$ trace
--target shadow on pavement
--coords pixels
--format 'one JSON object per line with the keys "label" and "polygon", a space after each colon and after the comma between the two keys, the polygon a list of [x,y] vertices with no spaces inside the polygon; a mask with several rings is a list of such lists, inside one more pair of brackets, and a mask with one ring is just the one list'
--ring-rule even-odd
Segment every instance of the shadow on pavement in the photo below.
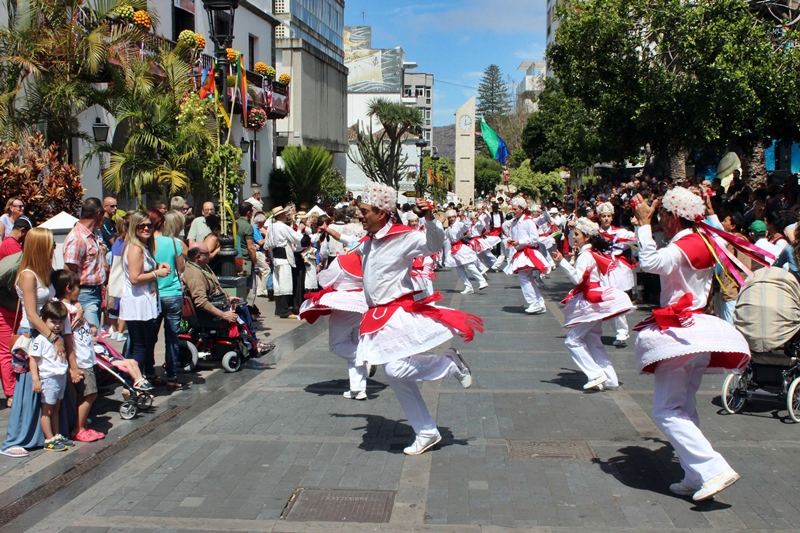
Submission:
{"label": "shadow on pavement", "polygon": [[751,398],[745,404],[740,412],[733,415],[727,412],[723,407],[721,396],[715,396],[711,402],[714,406],[718,407],[717,414],[727,416],[746,416],[760,418],[772,418],[788,424],[794,424],[787,414],[786,416],[779,414],[786,409],[785,399],[775,395],[771,397],[765,395]]}
{"label": "shadow on pavement", "polygon": [[[679,480],[683,477],[683,472],[674,455],[672,447],[667,441],[657,438],[647,438],[652,442],[662,444],[659,449],[652,449],[640,446],[627,446],[617,450],[621,455],[604,460],[598,458],[593,461],[599,465],[602,471],[612,475],[623,484],[634,489],[644,490],[676,498],[682,498],[669,492],[669,484]],[[692,511],[705,512],[729,509],[731,505],[712,500],[693,504]],[[690,496],[682,499],[691,500]]]}
{"label": "shadow on pavement", "polygon": [[[359,448],[366,451],[377,451],[402,454],[404,448],[410,445],[414,439],[414,431],[408,424],[388,419],[380,415],[366,414],[346,414],[332,413],[331,416],[335,418],[365,418],[366,425],[353,428],[355,430],[364,430]],[[449,427],[437,426],[443,439],[433,448],[434,450],[453,445],[467,446],[469,442],[465,439],[456,439]]]}
{"label": "shadow on pavement", "polygon": [[549,380],[541,380],[542,383],[549,383],[558,385],[567,388],[575,390],[583,390],[583,386],[587,380],[585,376],[582,372],[573,369],[561,368],[564,372],[559,372],[556,377]]}
{"label": "shadow on pavement", "polygon": [[517,306],[503,306],[501,310],[506,313],[515,314],[525,314],[524,310],[524,306],[520,305],[515,305]]}
{"label": "shadow on pavement", "polygon": [[[345,379],[334,379],[313,383],[305,386],[303,391],[321,396],[334,395],[340,396],[345,391],[349,390],[349,381]],[[367,391],[369,398],[377,393],[387,388],[387,385],[371,379],[367,379]]]}

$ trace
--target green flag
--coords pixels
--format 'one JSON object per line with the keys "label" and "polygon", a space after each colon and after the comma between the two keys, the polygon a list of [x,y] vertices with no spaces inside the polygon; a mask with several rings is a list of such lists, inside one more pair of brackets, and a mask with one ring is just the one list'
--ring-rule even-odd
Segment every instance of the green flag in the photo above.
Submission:
{"label": "green flag", "polygon": [[481,133],[484,141],[493,158],[504,165],[509,155],[506,143],[504,141],[488,124],[485,119],[481,118],[480,127],[481,125]]}

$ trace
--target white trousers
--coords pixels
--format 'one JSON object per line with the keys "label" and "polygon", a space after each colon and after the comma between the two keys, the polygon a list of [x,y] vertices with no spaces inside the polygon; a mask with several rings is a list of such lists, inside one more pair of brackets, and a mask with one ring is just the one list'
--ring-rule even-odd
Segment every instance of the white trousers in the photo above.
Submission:
{"label": "white trousers", "polygon": [[715,451],[700,429],[699,418],[696,407],[696,394],[701,384],[703,375],[711,357],[707,353],[693,356],[673,358],[659,362],[655,370],[655,378],[652,415],[654,420],[675,450],[685,474],[686,481],[698,486],[724,471],[730,467],[723,457]]}
{"label": "white trousers", "polygon": [[265,253],[261,251],[256,251],[256,266],[259,270],[259,274],[253,274],[256,293],[256,296],[267,296],[267,291],[265,282],[269,272],[269,267],[267,262]]}
{"label": "white trousers", "polygon": [[367,369],[367,364],[355,365],[356,354],[359,338],[359,327],[362,315],[356,313],[337,311],[333,311],[329,318],[329,347],[333,353],[347,361],[348,368],[349,390],[357,392],[366,391]]}
{"label": "white trousers", "polygon": [[534,305],[544,307],[545,302],[540,290],[534,278],[539,274],[535,270],[530,269],[528,270],[523,270],[517,274],[524,299],[528,305]]}
{"label": "white trousers", "polygon": [[472,288],[471,278],[476,281],[479,285],[485,283],[485,279],[478,268],[476,263],[471,263],[469,264],[456,266],[456,273],[466,288]]}
{"label": "white trousers", "polygon": [[602,320],[593,322],[581,323],[568,329],[565,341],[565,345],[570,352],[574,362],[590,381],[604,375],[607,379],[606,386],[619,387],[618,377],[609,359],[601,339],[602,331]]}
{"label": "white trousers", "polygon": [[626,314],[616,316],[613,320],[614,327],[616,331],[616,339],[621,340],[626,340],[630,337],[629,330]]}
{"label": "white trousers", "polygon": [[488,249],[478,254],[479,260],[488,268],[492,268],[494,264],[497,260],[497,257],[493,253],[491,249]]}
{"label": "white trousers", "polygon": [[457,369],[455,363],[447,356],[438,354],[424,353],[393,361],[385,365],[384,370],[388,382],[395,394],[405,414],[408,421],[417,436],[429,437],[439,434],[435,421],[429,413],[416,381],[434,381],[451,376]]}

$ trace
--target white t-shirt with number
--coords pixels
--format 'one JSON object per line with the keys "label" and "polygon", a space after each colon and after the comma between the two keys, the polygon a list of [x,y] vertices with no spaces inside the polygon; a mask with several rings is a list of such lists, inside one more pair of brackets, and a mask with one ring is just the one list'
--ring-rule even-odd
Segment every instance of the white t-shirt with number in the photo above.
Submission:
{"label": "white t-shirt with number", "polygon": [[[73,327],[73,342],[76,355],[76,361],[79,368],[85,369],[92,368],[96,363],[96,357],[94,349],[94,343],[89,326],[83,317],[80,322]],[[71,325],[77,312],[77,306],[68,302],[62,301],[68,309],[69,317],[68,319]]]}
{"label": "white t-shirt with number", "polygon": [[32,341],[29,356],[36,358],[38,369],[40,379],[66,375],[68,368],[68,363],[66,357],[60,357],[57,353],[54,345],[50,342],[42,335],[38,335]]}

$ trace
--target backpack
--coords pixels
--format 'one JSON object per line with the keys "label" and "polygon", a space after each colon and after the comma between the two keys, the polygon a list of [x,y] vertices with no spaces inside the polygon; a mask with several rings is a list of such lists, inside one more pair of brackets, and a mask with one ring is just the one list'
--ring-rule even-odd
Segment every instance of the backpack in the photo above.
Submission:
{"label": "backpack", "polygon": [[16,310],[18,303],[18,298],[16,288],[16,279],[23,252],[18,252],[8,256],[0,260],[0,306],[9,310]]}

